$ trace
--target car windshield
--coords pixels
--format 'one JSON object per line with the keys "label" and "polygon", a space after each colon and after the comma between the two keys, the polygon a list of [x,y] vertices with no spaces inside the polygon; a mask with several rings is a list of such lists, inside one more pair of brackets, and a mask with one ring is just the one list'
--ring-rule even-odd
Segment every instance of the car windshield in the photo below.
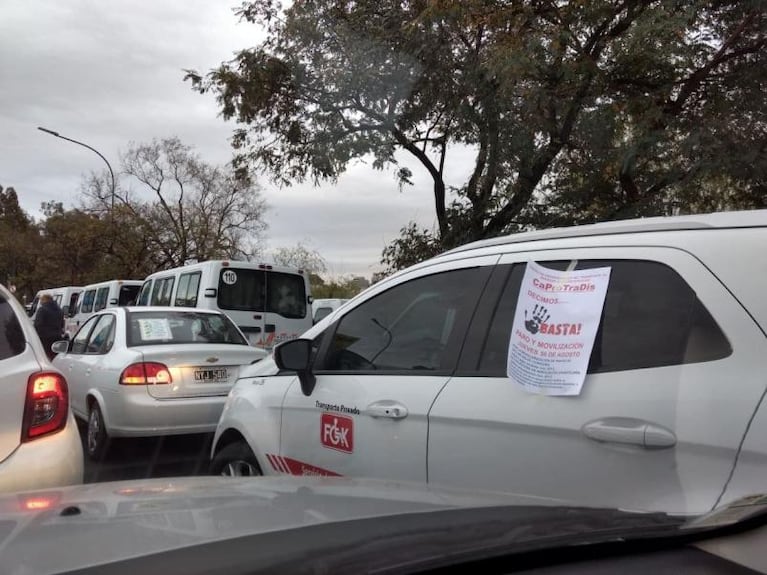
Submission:
{"label": "car windshield", "polygon": [[[613,534],[613,544],[647,535],[662,540],[690,520],[710,527],[759,513],[767,486],[767,0],[186,0],[28,0],[3,2],[0,11],[0,572],[29,573],[99,569],[113,548],[140,555],[174,546],[197,549],[174,566],[203,569],[209,540],[255,536],[251,552],[265,572],[336,571],[337,563],[322,564],[320,546],[369,551],[408,570],[421,552],[450,564],[461,543],[565,545],[567,534]],[[275,549],[295,550],[294,563],[269,564],[268,531]],[[399,566],[348,559],[361,572],[396,571]],[[298,547],[285,543],[286,525],[306,530]],[[334,525],[360,520],[360,530],[334,532]],[[28,562],[5,554],[35,548]]]}
{"label": "car windshield", "polygon": [[224,314],[197,313],[190,312],[132,312],[128,314],[127,337],[128,346],[134,347],[139,346],[171,344],[232,344],[247,345],[247,342],[231,321]]}

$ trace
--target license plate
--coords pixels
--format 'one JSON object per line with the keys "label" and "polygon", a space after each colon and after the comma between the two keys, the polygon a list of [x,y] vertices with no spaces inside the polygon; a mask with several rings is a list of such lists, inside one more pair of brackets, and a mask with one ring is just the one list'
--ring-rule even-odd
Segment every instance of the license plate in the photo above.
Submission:
{"label": "license plate", "polygon": [[215,383],[228,381],[229,377],[229,371],[225,368],[210,368],[208,369],[196,369],[194,372],[194,376],[195,382],[204,383]]}

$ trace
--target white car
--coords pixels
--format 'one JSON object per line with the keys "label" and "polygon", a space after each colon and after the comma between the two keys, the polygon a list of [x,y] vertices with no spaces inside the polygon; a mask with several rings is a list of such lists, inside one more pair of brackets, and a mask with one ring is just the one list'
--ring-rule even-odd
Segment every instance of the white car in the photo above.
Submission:
{"label": "white car", "polygon": [[316,299],[312,302],[313,318],[314,323],[317,323],[349,301],[349,299],[339,299]]}
{"label": "white car", "polygon": [[107,308],[93,315],[70,341],[55,342],[53,349],[59,354],[53,362],[69,379],[72,408],[77,416],[87,421],[87,453],[92,459],[102,458],[107,450],[109,437],[134,437],[213,432],[227,394],[238,376],[240,367],[262,359],[267,352],[250,346],[241,331],[222,313],[203,310],[156,307]]}
{"label": "white car", "polygon": [[83,483],[83,452],[75,420],[69,407],[69,391],[66,379],[49,362],[38,337],[22,306],[6,288],[0,285],[0,355],[0,491],[16,491],[46,488]]}
{"label": "white car", "polygon": [[[317,474],[390,478],[559,498],[591,505],[685,513],[703,512],[742,495],[764,491],[767,486],[767,301],[767,210],[616,222],[520,234],[470,244],[404,270],[377,284],[295,340],[277,347],[273,357],[243,372],[229,397],[214,437],[211,471],[222,474]],[[597,293],[585,282],[580,292],[549,281],[527,288],[528,269],[563,277],[569,274],[602,276],[603,300],[580,310],[572,308],[576,293]],[[520,378],[513,360],[518,338],[529,339],[527,365],[543,366]],[[580,374],[582,386],[569,396],[548,395],[556,377],[570,379]],[[580,335],[581,322],[560,322],[575,312],[584,313],[595,329],[590,337]],[[549,345],[544,354],[540,334],[577,337]]]}

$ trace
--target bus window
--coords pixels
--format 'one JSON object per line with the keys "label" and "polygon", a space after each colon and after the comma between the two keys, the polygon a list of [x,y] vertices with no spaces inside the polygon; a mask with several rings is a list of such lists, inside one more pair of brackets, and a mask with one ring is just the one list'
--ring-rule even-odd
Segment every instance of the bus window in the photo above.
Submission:
{"label": "bus window", "polygon": [[149,305],[149,300],[153,284],[153,280],[148,280],[141,286],[141,290],[138,297],[137,305],[143,306],[145,305]]}
{"label": "bus window", "polygon": [[299,319],[306,317],[307,311],[307,301],[304,278],[300,275],[276,272],[267,272],[267,312],[273,312],[281,315],[286,318]]}
{"label": "bus window", "polygon": [[142,286],[138,286],[132,285],[128,286],[124,285],[120,287],[118,298],[118,306],[125,306],[134,305],[138,294]]}
{"label": "bus window", "polygon": [[248,311],[264,311],[265,272],[255,269],[223,268],[220,274],[218,288],[218,306],[222,309]]}

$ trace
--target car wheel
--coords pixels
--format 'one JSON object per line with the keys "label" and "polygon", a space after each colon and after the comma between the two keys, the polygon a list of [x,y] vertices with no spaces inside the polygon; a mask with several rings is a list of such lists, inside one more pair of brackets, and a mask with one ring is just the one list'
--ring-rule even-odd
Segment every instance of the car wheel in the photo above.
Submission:
{"label": "car wheel", "polygon": [[212,475],[230,476],[237,477],[259,476],[263,475],[255,456],[249,446],[243,440],[227,445],[216,454],[211,462],[210,471]]}
{"label": "car wheel", "polygon": [[109,437],[105,427],[103,415],[97,402],[94,402],[89,412],[86,434],[86,445],[88,456],[93,460],[102,460],[106,454]]}

